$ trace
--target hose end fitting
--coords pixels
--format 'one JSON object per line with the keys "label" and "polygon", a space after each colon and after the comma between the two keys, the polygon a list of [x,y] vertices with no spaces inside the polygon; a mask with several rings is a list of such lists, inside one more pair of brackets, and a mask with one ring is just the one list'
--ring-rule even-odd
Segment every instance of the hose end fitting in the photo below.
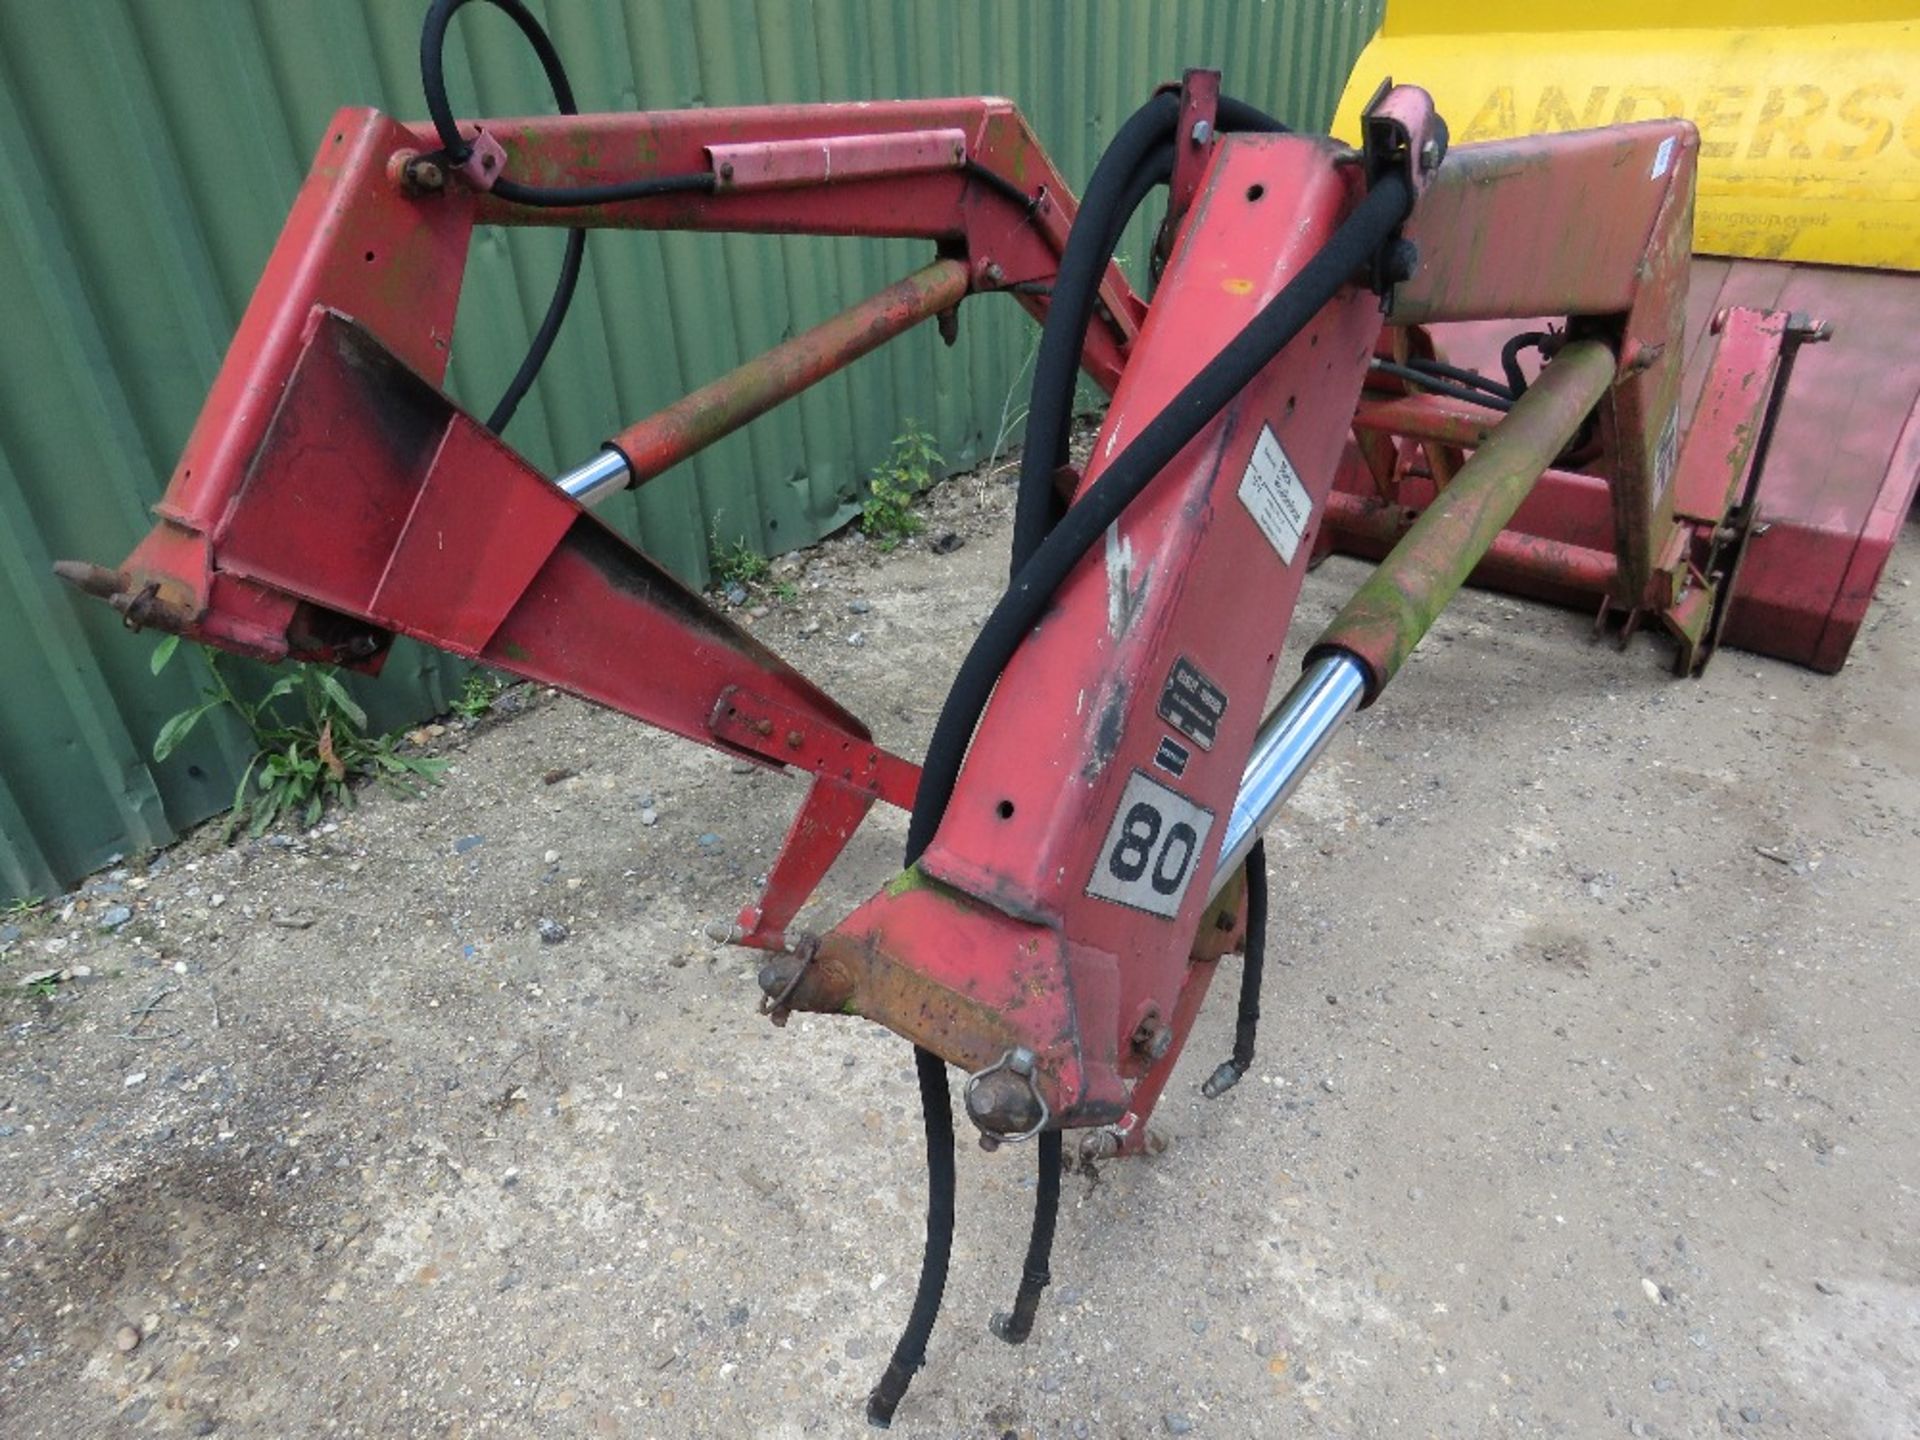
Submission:
{"label": "hose end fitting", "polygon": [[1201,1092],[1206,1099],[1216,1099],[1230,1090],[1241,1080],[1244,1072],[1233,1060],[1221,1063],[1202,1085]]}

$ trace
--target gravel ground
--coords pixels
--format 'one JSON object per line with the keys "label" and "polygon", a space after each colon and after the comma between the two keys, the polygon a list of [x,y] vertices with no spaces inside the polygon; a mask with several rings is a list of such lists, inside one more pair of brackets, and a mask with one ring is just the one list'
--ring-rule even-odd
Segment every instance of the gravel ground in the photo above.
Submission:
{"label": "gravel ground", "polygon": [[[959,1237],[945,1318],[894,1429],[910,1437],[1546,1435],[1910,1437],[1920,1432],[1920,995],[1916,995],[1920,547],[1908,540],[1845,675],[1827,678],[1729,652],[1700,683],[1669,680],[1657,644],[1592,645],[1584,618],[1481,594],[1462,597],[1380,707],[1358,720],[1299,794],[1269,843],[1275,900],[1260,1060],[1237,1092],[1207,1104],[1196,1086],[1230,1045],[1232,976],[1219,989],[1160,1114],[1166,1153],[1069,1175],[1051,1292],[1031,1343],[1010,1351],[984,1325],[1011,1296],[1031,1197],[1031,1159],[962,1149]],[[800,789],[566,698],[518,688],[485,720],[420,736],[455,763],[424,799],[376,793],[313,832],[221,847],[210,832],[0,927],[0,1432],[8,1436],[833,1436],[865,1433],[860,1411],[910,1302],[924,1196],[910,1051],[871,1026],[813,1016],[777,1032],[754,1013],[753,958],[700,939],[768,863]],[[950,671],[1004,576],[1006,488],[971,479],[935,496],[929,526],[967,542],[949,553],[837,541],[786,562],[737,609],[906,753],[918,753]],[[904,825],[877,816],[817,902],[826,922],[892,873]],[[1312,636],[1363,571],[1336,559],[1309,580],[1295,635]]]}

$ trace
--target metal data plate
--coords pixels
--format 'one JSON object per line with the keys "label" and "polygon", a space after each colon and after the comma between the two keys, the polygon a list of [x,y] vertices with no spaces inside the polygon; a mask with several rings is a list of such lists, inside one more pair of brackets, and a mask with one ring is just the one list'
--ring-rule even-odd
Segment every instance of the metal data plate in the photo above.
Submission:
{"label": "metal data plate", "polygon": [[1140,771],[1134,771],[1124,789],[1096,861],[1087,894],[1170,919],[1176,915],[1193,876],[1201,869],[1214,814]]}

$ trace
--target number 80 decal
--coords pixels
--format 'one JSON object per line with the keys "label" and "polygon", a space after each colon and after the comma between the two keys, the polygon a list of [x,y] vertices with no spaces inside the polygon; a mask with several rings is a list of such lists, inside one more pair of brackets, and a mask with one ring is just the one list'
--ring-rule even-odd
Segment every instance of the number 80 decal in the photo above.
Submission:
{"label": "number 80 decal", "polygon": [[1212,812],[1195,804],[1138,770],[1129,778],[1095,862],[1087,894],[1168,918],[1176,916],[1191,880],[1207,856],[1206,842],[1214,820]]}

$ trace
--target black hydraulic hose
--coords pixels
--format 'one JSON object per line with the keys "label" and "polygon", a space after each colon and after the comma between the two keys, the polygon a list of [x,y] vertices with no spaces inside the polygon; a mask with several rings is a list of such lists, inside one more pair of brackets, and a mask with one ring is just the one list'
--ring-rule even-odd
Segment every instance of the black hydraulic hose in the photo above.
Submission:
{"label": "black hydraulic hose", "polygon": [[929,1185],[925,1248],[911,1315],[882,1377],[868,1397],[868,1422],[879,1428],[887,1428],[915,1373],[925,1364],[926,1346],[941,1305],[948,1273],[955,1218],[955,1178],[954,1133],[946,1063],[929,1049],[914,1047],[926,1137],[926,1157]]}
{"label": "black hydraulic hose", "polygon": [[1246,933],[1233,1048],[1229,1059],[1221,1064],[1202,1085],[1202,1093],[1209,1099],[1218,1097],[1238,1083],[1252,1065],[1256,1046],[1268,910],[1268,895],[1264,840],[1255,841],[1245,860]]}
{"label": "black hydraulic hose", "polygon": [[1059,1130],[1046,1130],[1037,1139],[1038,1152],[1036,1196],[1028,1248],[1012,1311],[994,1316],[991,1326],[993,1333],[1010,1344],[1024,1344],[1031,1332],[1043,1291],[1051,1280],[1049,1265],[1056,1227],[1063,1158],[1063,1137]]}
{"label": "black hydraulic hose", "polygon": [[[568,232],[560,273],[543,319],[517,372],[487,420],[487,429],[499,433],[510,422],[548,357],[570,306],[583,265],[586,231],[576,227]],[[503,176],[496,179],[492,192],[512,202],[533,207],[570,207],[596,205],[691,190],[712,190],[712,174],[661,176],[600,186],[557,188],[525,185]],[[448,97],[444,71],[445,34],[453,17],[470,0],[434,0],[423,23],[420,52],[422,83],[428,111],[448,163],[457,166],[468,158],[473,147],[458,132]],[[561,114],[577,114],[579,109],[562,61],[545,29],[519,0],[487,0],[514,22],[536,53]]]}
{"label": "black hydraulic hose", "polygon": [[1514,396],[1509,386],[1471,369],[1423,357],[1411,357],[1405,363],[1411,368],[1423,373],[1454,381],[1465,386],[1511,401]]}
{"label": "black hydraulic hose", "polygon": [[1473,388],[1448,381],[1419,368],[1376,358],[1370,361],[1370,368],[1380,373],[1394,377],[1432,393],[1464,401],[1504,413],[1512,408],[1513,400],[1481,388]]}
{"label": "black hydraulic hose", "polygon": [[1230,96],[1220,95],[1216,104],[1216,120],[1220,131],[1227,132],[1291,133],[1291,128],[1255,106]]}
{"label": "black hydraulic hose", "polygon": [[1544,347],[1557,338],[1548,332],[1521,332],[1512,336],[1503,344],[1500,357],[1509,392],[1516,401],[1528,389],[1528,382],[1519,364],[1519,353],[1530,348],[1540,350],[1545,354]]}
{"label": "black hydraulic hose", "polygon": [[977,161],[968,159],[961,168],[967,176],[1023,208],[1030,216],[1039,206],[1039,197],[1028,193],[1017,184]]}
{"label": "black hydraulic hose", "polygon": [[495,182],[492,193],[511,202],[533,208],[572,208],[606,205],[676,193],[709,192],[715,190],[715,177],[709,172],[692,172],[681,174],[655,176],[602,184],[570,187],[546,187],[525,185],[503,177]]}
{"label": "black hydraulic hose", "polygon": [[563,252],[562,266],[543,318],[515,374],[485,422],[487,429],[497,434],[502,432],[531,388],[552,349],[569,309],[583,265],[586,235],[584,228],[569,231]]}
{"label": "black hydraulic hose", "polygon": [[[1059,438],[1049,450],[1064,457],[1065,435],[1081,347],[1103,273],[1127,221],[1148,191],[1171,174],[1173,150],[1167,138],[1178,112],[1177,98],[1161,95],[1128,122],[1099,165],[1107,175],[1091,208],[1083,201],[1051,292],[1054,297],[1043,336],[1071,328],[1072,341],[1063,380],[1043,389],[1036,375],[1035,396],[1063,394],[1058,407]],[[943,1296],[950,1258],[955,1209],[955,1175],[951,1105],[943,1061],[918,1045],[915,1050],[926,1127],[929,1194],[926,1244],[913,1309],[887,1368],[868,1400],[868,1422],[886,1429],[924,1356]],[[1028,1255],[1014,1309],[1004,1333],[1025,1339],[1046,1283],[1057,1218],[1062,1149],[1060,1133],[1051,1130],[1038,1137],[1039,1175]],[[914,865],[937,829],[953,790],[951,777],[945,787],[917,791],[905,861]],[[969,682],[964,665],[942,711],[970,707],[977,721],[994,679]],[[1285,128],[1253,108],[1230,101],[1233,128],[1272,130]],[[1036,516],[1028,520],[1043,531],[1053,523],[1050,466]],[[976,165],[968,173],[993,188],[1018,188]],[[1073,321],[1054,321],[1063,295],[1072,307]],[[1029,415],[1028,451],[1033,449],[1033,416]],[[1075,237],[1090,235],[1076,255]],[[1016,552],[1021,520],[1016,516]]]}
{"label": "black hydraulic hose", "polygon": [[1171,179],[1175,159],[1173,142],[1167,141],[1151,150],[1130,178],[1111,221],[1104,245],[1105,259],[1101,264],[1099,274],[1104,277],[1106,261],[1110,261],[1135,214],[1148,195]]}
{"label": "black hydraulic hose", "polygon": [[1403,176],[1384,175],[1289,283],[1146,426],[1042,541],[991,613],[965,658],[936,724],[923,767],[910,822],[907,849],[909,864],[926,849],[950,800],[969,743],[994,684],[1071,571],[1144,488],[1372,258],[1409,212],[1412,196]]}
{"label": "black hydraulic hose", "polygon": [[[1057,519],[1052,476],[1067,459],[1073,399],[1086,332],[1094,312],[1099,286],[1124,229],[1148,191],[1171,176],[1180,104],[1176,93],[1158,93],[1130,117],[1104,151],[1083,196],[1055,280],[1035,366],[1016,503],[1012,571],[1018,571]],[[1250,104],[1222,95],[1215,109],[1220,130],[1285,133],[1288,127]]]}
{"label": "black hydraulic hose", "polygon": [[[566,208],[609,204],[672,193],[712,190],[716,183],[711,171],[647,177],[592,186],[558,187],[530,185],[502,176],[494,181],[493,193],[513,203],[540,208]],[[457,167],[471,155],[472,144],[460,135],[448,100],[444,72],[445,35],[452,16],[470,0],[434,0],[422,30],[420,62],[428,110],[447,160]],[[552,88],[561,114],[579,113],[558,52],[541,25],[519,0],[486,0],[513,20],[535,51]]]}
{"label": "black hydraulic hose", "polygon": [[[1174,161],[1173,143],[1169,141],[1156,146],[1134,173],[1111,219],[1095,284],[1096,288],[1129,223],[1149,193],[1170,179]],[[1029,402],[1029,438],[1033,433],[1032,416],[1037,410],[1050,426],[1055,416],[1064,417],[1070,427],[1078,381],[1077,358],[1074,371],[1067,372],[1065,389],[1054,387],[1044,392],[1037,384]],[[1053,470],[1049,469],[1046,479],[1045,501],[1046,529],[1051,529],[1063,513],[1067,502],[1052,483]],[[1022,452],[1022,487],[1029,483],[1025,477],[1026,454],[1035,452],[1030,448]],[[1058,463],[1066,461],[1064,451]]]}
{"label": "black hydraulic hose", "polygon": [[[449,162],[457,167],[471,155],[471,144],[460,136],[448,101],[444,69],[445,37],[452,18],[470,0],[432,0],[424,22],[420,42],[420,68],[428,111]],[[536,53],[562,114],[579,113],[564,66],[545,29],[519,0],[487,0],[515,23]]]}
{"label": "black hydraulic hose", "polygon": [[[543,319],[515,375],[485,422],[488,429],[498,434],[510,422],[548,357],[571,303],[583,264],[586,230],[574,228],[567,236],[560,273]],[[472,148],[458,133],[447,96],[443,65],[446,30],[453,16],[469,0],[433,0],[423,25],[420,57],[422,80],[428,111],[450,164],[464,163]],[[489,0],[516,24],[537,54],[561,114],[579,113],[563,63],[543,27],[518,0]]]}
{"label": "black hydraulic hose", "polygon": [[1125,122],[1104,151],[1084,192],[1058,269],[1036,359],[1016,501],[1011,572],[1017,574],[1037,548],[1054,521],[1052,474],[1066,461],[1073,389],[1100,282],[1129,212],[1122,208],[1135,174],[1157,149],[1169,140],[1179,112],[1178,95],[1166,91],[1155,95]]}

